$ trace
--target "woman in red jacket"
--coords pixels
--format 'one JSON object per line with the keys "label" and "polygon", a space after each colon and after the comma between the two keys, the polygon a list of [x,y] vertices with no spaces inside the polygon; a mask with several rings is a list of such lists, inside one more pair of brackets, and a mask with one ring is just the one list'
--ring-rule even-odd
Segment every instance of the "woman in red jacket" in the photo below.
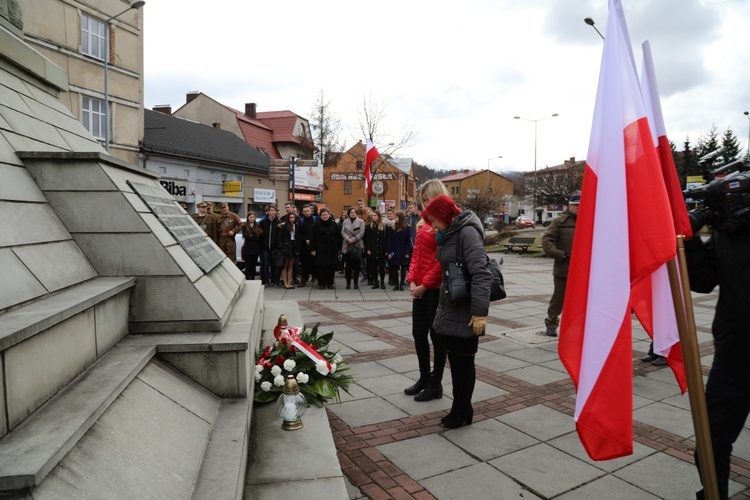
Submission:
{"label": "woman in red jacket", "polygon": [[[416,383],[404,390],[405,394],[414,396],[415,401],[426,401],[442,398],[442,380],[446,359],[444,343],[432,327],[439,301],[439,291],[442,280],[442,268],[437,258],[437,242],[432,226],[424,221],[419,221],[408,274],[409,290],[413,299],[412,318],[412,330],[419,367],[420,377]],[[449,194],[443,183],[435,178],[424,183],[418,192],[423,206],[438,195]],[[432,373],[430,369],[430,349],[428,337],[433,341],[434,361]]]}

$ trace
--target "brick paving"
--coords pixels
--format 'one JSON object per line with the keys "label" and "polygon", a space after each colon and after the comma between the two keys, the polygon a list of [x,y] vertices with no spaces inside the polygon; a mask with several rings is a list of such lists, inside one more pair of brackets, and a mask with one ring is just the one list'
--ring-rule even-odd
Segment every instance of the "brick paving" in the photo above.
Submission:
{"label": "brick paving", "polygon": [[[504,495],[480,489],[465,498],[555,498],[577,498],[609,476],[649,498],[681,498],[699,485],[692,455],[695,445],[692,431],[686,438],[666,417],[676,412],[678,419],[689,419],[687,396],[674,398],[680,393],[668,369],[639,362],[648,349],[647,337],[634,320],[633,379],[647,382],[634,410],[646,412],[648,423],[634,418],[635,456],[598,464],[588,459],[578,443],[578,450],[568,448],[575,437],[573,418],[575,389],[556,358],[556,341],[528,345],[505,336],[520,329],[541,328],[551,290],[551,260],[503,254],[508,298],[492,306],[488,320],[488,334],[482,339],[477,357],[477,390],[474,397],[474,425],[447,432],[438,424],[449,408],[450,387],[444,379],[444,403],[414,403],[402,393],[403,386],[384,388],[377,378],[391,377],[395,380],[415,381],[416,363],[410,331],[411,307],[408,293],[365,289],[316,294],[317,290],[271,291],[267,297],[276,293],[298,301],[306,325],[320,324],[323,331],[331,326],[359,386],[352,396],[343,395],[340,403],[329,404],[327,410],[341,468],[351,484],[350,498],[393,499],[451,498],[450,463],[445,471],[423,478],[418,459],[414,464],[389,451],[405,444],[428,443],[422,439],[438,436],[451,444],[471,437],[471,432],[481,424],[515,427],[521,436],[539,445],[549,444],[568,454],[570,460],[591,465],[594,479],[584,475],[573,487],[546,495],[541,492],[550,481],[521,478],[519,474],[500,468],[499,472],[511,478],[519,492]],[[731,498],[750,498],[750,431],[746,428],[738,441],[732,463]],[[660,492],[646,486],[650,481],[631,480],[632,471],[645,471],[638,463],[647,459],[678,468],[685,477],[662,478],[662,482],[689,483],[678,491],[667,484]],[[703,374],[707,376],[714,349],[710,340],[710,320],[696,320]],[[479,459],[468,446],[455,449],[472,461],[493,465],[501,457],[528,451],[528,446],[489,455],[493,460]],[[551,432],[550,439],[532,429],[535,415],[551,415],[560,430]],[[523,366],[501,371],[483,366],[483,361],[498,356]],[[694,297],[695,314],[714,310],[715,294]],[[385,407],[400,418],[371,416]],[[357,404],[379,400],[378,404],[357,412]],[[386,348],[363,341],[361,336],[387,344]],[[439,457],[423,456],[423,461],[439,461]],[[652,387],[666,392],[658,395],[650,393]],[[347,342],[348,334],[360,335]],[[496,434],[497,441],[504,441],[504,435]],[[363,415],[368,423],[358,425]],[[360,379],[358,368],[365,370]],[[532,418],[515,418],[527,414]]]}

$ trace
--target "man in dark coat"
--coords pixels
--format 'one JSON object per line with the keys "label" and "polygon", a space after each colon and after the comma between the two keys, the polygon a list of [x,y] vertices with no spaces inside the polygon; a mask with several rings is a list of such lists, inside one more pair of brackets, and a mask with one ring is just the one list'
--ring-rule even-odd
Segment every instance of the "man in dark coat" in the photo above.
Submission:
{"label": "man in dark coat", "polygon": [[316,216],[312,215],[313,210],[311,205],[307,204],[302,207],[302,215],[298,224],[301,231],[300,251],[299,255],[300,263],[300,279],[299,288],[305,287],[310,276],[314,279],[316,278],[314,259],[310,252],[310,244],[312,229],[317,220]]}
{"label": "man in dark coat", "polygon": [[[731,232],[713,231],[710,241],[704,244],[699,236],[685,242],[686,253],[691,290],[700,293],[709,293],[718,285],[719,293],[712,329],[715,351],[705,393],[716,474],[720,500],[728,499],[728,486],[732,448],[743,428],[750,411],[750,335],[748,328],[750,320],[750,229]],[[704,498],[702,490],[696,496],[700,499]],[[696,451],[695,457],[697,465],[698,459]]]}
{"label": "man in dark coat", "polygon": [[539,335],[545,335],[551,337],[557,337],[557,330],[559,326],[559,317],[563,308],[568,271],[572,249],[577,214],[580,201],[580,194],[576,193],[570,197],[568,207],[559,217],[555,218],[546,230],[542,238],[542,248],[546,255],[554,259],[553,272],[554,290],[548,308],[548,314],[545,320],[546,330],[538,332]]}
{"label": "man in dark coat", "polygon": [[279,221],[277,217],[277,208],[275,204],[268,205],[267,215],[260,222],[260,227],[263,231],[261,239],[261,253],[260,257],[261,277],[262,284],[268,286],[276,286],[279,280],[280,270],[273,261],[272,256],[272,251],[277,248],[277,242],[279,231]]}

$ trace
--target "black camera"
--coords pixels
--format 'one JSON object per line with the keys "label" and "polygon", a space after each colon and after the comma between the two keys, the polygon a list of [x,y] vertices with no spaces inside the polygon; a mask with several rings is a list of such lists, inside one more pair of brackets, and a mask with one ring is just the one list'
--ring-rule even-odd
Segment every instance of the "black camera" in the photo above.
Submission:
{"label": "black camera", "polygon": [[750,232],[750,171],[750,162],[747,158],[735,161],[716,169],[712,169],[713,160],[723,152],[723,148],[698,159],[706,183],[698,187],[683,191],[685,197],[703,205],[700,209],[693,210],[688,213],[692,229],[696,234],[703,226],[707,226],[717,231],[726,233],[737,232]]}

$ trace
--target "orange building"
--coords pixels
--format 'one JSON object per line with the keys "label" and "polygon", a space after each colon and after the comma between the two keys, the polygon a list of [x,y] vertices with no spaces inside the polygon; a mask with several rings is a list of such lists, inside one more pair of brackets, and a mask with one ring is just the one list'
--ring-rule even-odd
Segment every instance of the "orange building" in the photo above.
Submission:
{"label": "orange building", "polygon": [[363,198],[370,207],[394,207],[398,210],[405,210],[407,201],[416,201],[416,186],[410,158],[387,158],[382,155],[375,160],[372,165],[373,183],[373,195],[368,199],[365,186],[364,175],[365,143],[359,142],[345,152],[328,154],[324,170],[324,182],[325,190],[323,194],[325,205],[337,215],[343,210],[356,205],[357,198]]}

